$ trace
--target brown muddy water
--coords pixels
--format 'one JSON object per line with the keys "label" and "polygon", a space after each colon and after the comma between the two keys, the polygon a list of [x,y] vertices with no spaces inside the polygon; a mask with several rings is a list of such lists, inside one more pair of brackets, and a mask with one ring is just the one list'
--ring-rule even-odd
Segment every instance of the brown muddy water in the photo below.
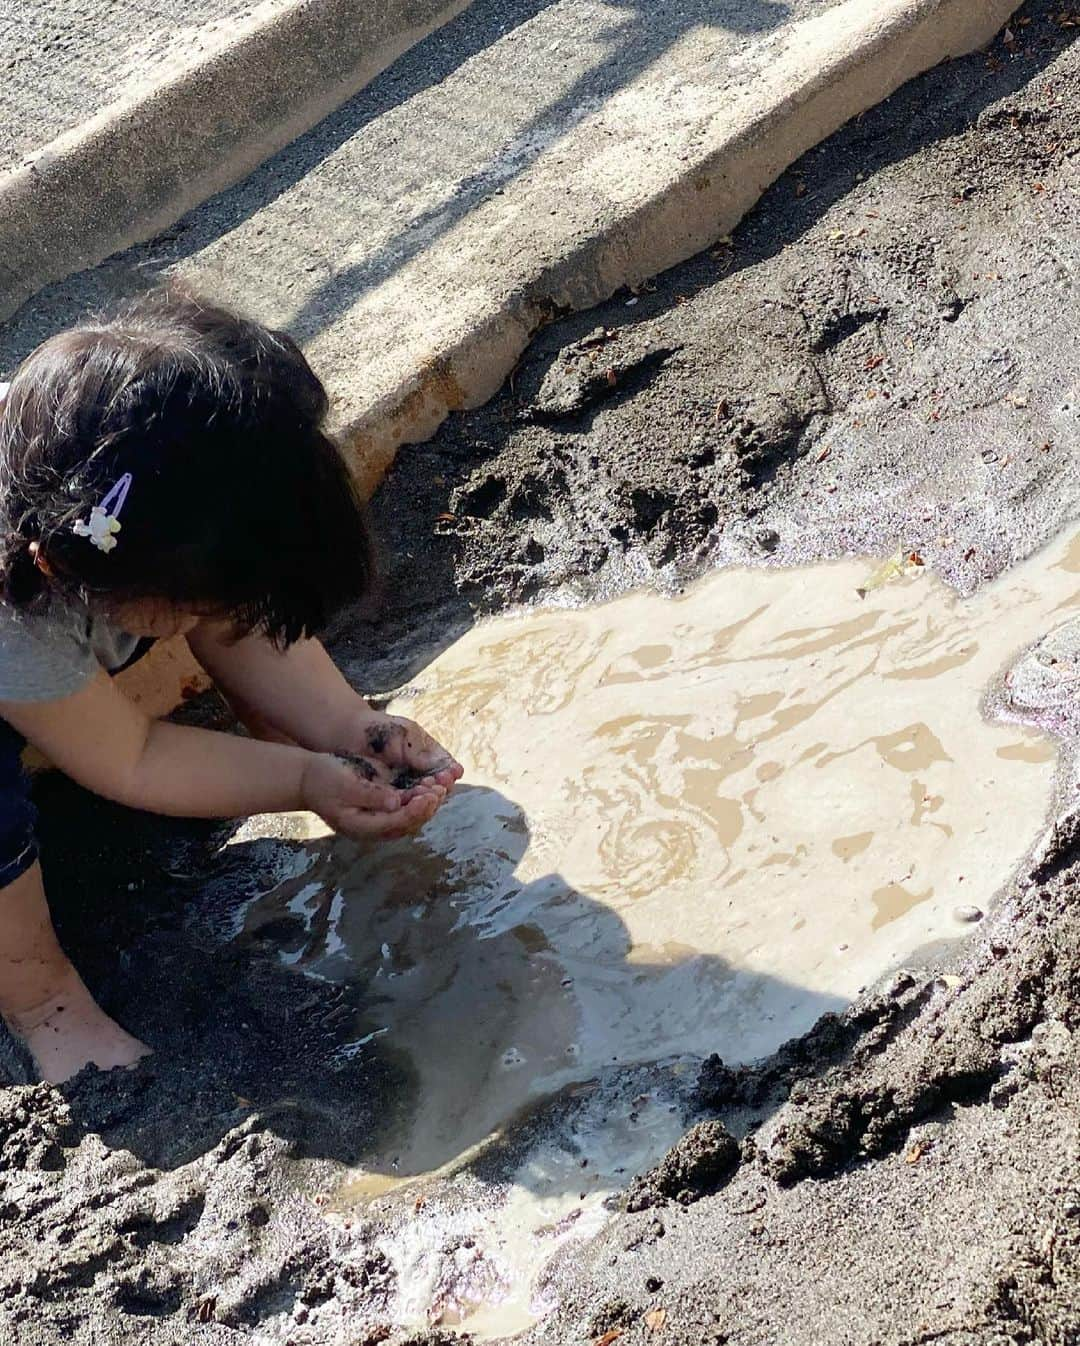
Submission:
{"label": "brown muddy water", "polygon": [[[1069,537],[966,601],[918,566],[852,560],[797,569],[718,572],[674,600],[646,592],[586,610],[538,609],[478,626],[442,654],[391,704],[451,745],[466,767],[465,783],[420,837],[368,852],[310,829],[285,879],[247,907],[245,934],[290,917],[299,931],[280,954],[298,973],[331,980],[363,978],[371,994],[373,1025],[345,1050],[393,1049],[407,1059],[416,1087],[387,1141],[334,1197],[330,1219],[400,1204],[419,1209],[436,1173],[450,1180],[485,1141],[538,1101],[622,1067],[661,1061],[689,1071],[695,1058],[717,1050],[729,1064],[761,1058],[928,946],[964,936],[1041,830],[1057,774],[1055,741],[1028,727],[984,718],[984,693],[1020,650],[1080,605],[1080,540]],[[431,1209],[396,1225],[384,1245],[406,1288],[395,1313],[400,1323],[463,1322],[480,1336],[512,1333],[545,1311],[541,1274],[557,1251],[600,1227],[608,1198],[678,1138],[683,1117],[662,1091],[636,1099],[601,1092],[567,1114],[573,1120],[528,1151],[500,1199],[463,1214]]]}

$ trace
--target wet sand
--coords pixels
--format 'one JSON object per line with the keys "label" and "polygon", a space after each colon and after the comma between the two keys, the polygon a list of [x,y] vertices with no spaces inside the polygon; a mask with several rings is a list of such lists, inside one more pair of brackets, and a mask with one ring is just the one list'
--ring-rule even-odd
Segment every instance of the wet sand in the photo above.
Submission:
{"label": "wet sand", "polygon": [[[130,1077],[87,1076],[64,1091],[22,1086],[0,1090],[0,1334],[19,1345],[154,1346],[347,1346],[405,1339],[444,1346],[468,1313],[487,1332],[496,1270],[521,1266],[500,1211],[528,1181],[526,1158],[588,1105],[628,1126],[639,1097],[688,1125],[705,1118],[664,1167],[632,1185],[634,1211],[603,1210],[606,1182],[570,1184],[584,1151],[549,1154],[534,1185],[585,1209],[554,1220],[560,1244],[528,1303],[502,1299],[509,1320],[546,1312],[522,1343],[612,1342],[910,1346],[1075,1340],[1080,1267],[1077,817],[1071,785],[1080,636],[1063,608],[989,695],[993,707],[1062,738],[1065,785],[1044,838],[1006,819],[1000,847],[1036,845],[1003,892],[964,893],[986,916],[873,992],[755,1065],[684,1071],[613,1065],[582,1098],[562,1096],[459,1172],[346,1211],[334,1202],[345,1181],[381,1158],[415,1112],[421,1081],[406,1052],[389,1048],[380,981],[304,976],[309,915],[332,912],[299,886],[256,932],[252,905],[311,865],[311,836],[224,842],[221,830],[126,814],[50,780],[39,783],[47,876],[63,939],[107,1009],[157,1049]],[[359,687],[382,695],[415,678],[483,614],[537,596],[602,600],[645,584],[673,592],[715,566],[786,566],[908,549],[963,594],[973,594],[1060,534],[1080,512],[1076,258],[1077,46],[1057,4],[1030,4],[989,52],[935,70],[792,167],[731,240],[642,290],[540,334],[507,389],[487,407],[455,417],[432,443],[403,451],[373,510],[386,550],[385,608],[338,631],[334,651]],[[1042,744],[1011,728],[989,770],[1046,772]],[[868,864],[863,823],[836,830],[826,866]],[[448,1327],[394,1330],[403,1303],[444,1309]],[[934,911],[935,896],[867,936],[868,946]],[[118,277],[154,268],[153,243],[117,263]],[[400,1279],[414,1229],[431,1231],[422,1262]],[[604,1223],[594,1238],[573,1238],[578,1220]],[[684,1189],[660,1177],[695,1170]],[[668,643],[643,632],[633,650]]]}

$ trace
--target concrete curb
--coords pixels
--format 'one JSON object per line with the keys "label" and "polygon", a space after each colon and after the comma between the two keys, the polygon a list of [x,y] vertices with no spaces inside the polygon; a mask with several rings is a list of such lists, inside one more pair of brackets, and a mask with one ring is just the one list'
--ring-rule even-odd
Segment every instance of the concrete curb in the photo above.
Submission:
{"label": "concrete curb", "polygon": [[39,289],[164,229],[188,210],[237,181],[347,100],[415,43],[463,10],[469,0],[262,0],[242,24],[207,36],[198,55],[106,107],[0,176],[0,319],[6,318]]}
{"label": "concrete curb", "polygon": [[[821,15],[784,28],[746,81],[718,89],[709,59],[656,64],[569,130],[554,154],[542,156],[379,283],[362,290],[338,319],[317,331],[305,348],[334,395],[334,422],[363,490],[372,492],[402,444],[428,439],[449,412],[482,404],[498,390],[539,327],[566,310],[583,310],[686,259],[729,232],[791,163],[850,119],[943,59],[963,55],[988,41],[1019,5],[1019,0],[844,0]],[[241,225],[227,245],[184,260],[176,274],[204,289],[251,309],[253,277],[237,264],[250,244]],[[185,648],[163,649],[138,667],[138,697],[150,713],[163,713],[179,702],[182,683],[197,687]],[[24,186],[38,215],[46,201],[60,217],[63,177],[47,167],[44,189]],[[10,189],[0,179],[0,266],[11,234]],[[168,167],[156,199],[171,202],[157,223],[175,215],[176,169]],[[70,229],[64,266],[71,267],[77,233]],[[43,282],[22,268],[24,294]],[[237,174],[234,160],[219,184]],[[444,18],[463,6],[439,9]],[[139,231],[153,233],[151,219]]]}
{"label": "concrete curb", "polygon": [[[703,86],[684,88],[673,82],[647,111],[634,91],[617,95],[603,111],[605,140],[579,127],[563,145],[560,160],[577,166],[530,174],[501,195],[497,207],[487,202],[428,254],[398,271],[350,311],[349,329],[393,332],[393,346],[373,355],[360,375],[350,378],[336,409],[336,426],[364,490],[373,491],[400,445],[429,438],[449,412],[482,404],[497,391],[538,328],[560,311],[585,309],[688,258],[730,232],[784,169],[839,127],[943,59],[964,55],[989,41],[1017,7],[1020,0],[846,0],[823,15],[795,25],[763,73],[724,105]],[[349,366],[348,333],[316,337],[308,353],[335,386],[338,371]]]}

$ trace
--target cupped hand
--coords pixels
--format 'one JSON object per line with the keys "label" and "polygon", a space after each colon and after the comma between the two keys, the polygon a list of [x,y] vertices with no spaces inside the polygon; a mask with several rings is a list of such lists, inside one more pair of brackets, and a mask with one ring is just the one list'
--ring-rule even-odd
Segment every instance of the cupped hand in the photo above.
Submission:
{"label": "cupped hand", "polygon": [[374,779],[352,762],[331,754],[312,754],[303,775],[301,788],[305,807],[319,816],[335,831],[353,839],[396,839],[416,832],[432,817],[445,797],[447,789],[433,780],[425,780],[405,790]]}
{"label": "cupped hand", "polygon": [[448,791],[463,774],[463,768],[439,743],[418,724],[408,718],[367,710],[351,723],[345,737],[347,741],[336,746],[340,752],[359,758],[358,769],[366,772],[363,762],[369,763],[373,773],[369,778],[405,789],[430,782]]}

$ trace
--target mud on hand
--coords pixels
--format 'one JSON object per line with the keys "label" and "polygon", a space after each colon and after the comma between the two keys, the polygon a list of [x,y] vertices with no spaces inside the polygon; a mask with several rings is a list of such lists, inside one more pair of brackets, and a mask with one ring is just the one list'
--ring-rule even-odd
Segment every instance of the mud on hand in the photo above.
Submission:
{"label": "mud on hand", "polygon": [[[409,790],[428,780],[448,790],[463,775],[463,770],[450,753],[419,725],[404,717],[373,713],[358,724],[355,737],[342,755],[358,762],[357,769],[365,773],[365,779],[386,781],[398,789]],[[368,768],[374,770],[375,776],[366,775]]]}

